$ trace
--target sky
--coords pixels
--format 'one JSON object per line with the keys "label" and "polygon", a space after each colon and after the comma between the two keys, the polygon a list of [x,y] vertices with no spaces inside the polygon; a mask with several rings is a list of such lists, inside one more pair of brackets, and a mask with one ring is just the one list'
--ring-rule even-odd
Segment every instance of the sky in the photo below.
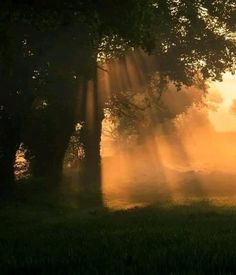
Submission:
{"label": "sky", "polygon": [[232,75],[229,73],[225,74],[222,82],[214,82],[210,84],[209,94],[208,97],[211,100],[212,99],[218,102],[217,104],[218,106],[217,110],[209,110],[209,117],[214,127],[218,131],[225,132],[227,131],[232,132],[236,131],[236,75]]}

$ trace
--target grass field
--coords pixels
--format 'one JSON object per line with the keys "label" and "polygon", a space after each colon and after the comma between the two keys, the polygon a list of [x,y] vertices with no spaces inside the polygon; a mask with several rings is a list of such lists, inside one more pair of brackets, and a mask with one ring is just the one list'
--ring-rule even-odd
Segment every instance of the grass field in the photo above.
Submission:
{"label": "grass field", "polygon": [[187,206],[173,205],[158,205],[121,211],[112,212],[105,209],[79,209],[60,206],[53,199],[41,201],[31,197],[31,201],[18,200],[1,202],[0,209],[1,224],[0,229],[0,274],[236,274],[236,208],[231,207],[216,207],[203,202]]}

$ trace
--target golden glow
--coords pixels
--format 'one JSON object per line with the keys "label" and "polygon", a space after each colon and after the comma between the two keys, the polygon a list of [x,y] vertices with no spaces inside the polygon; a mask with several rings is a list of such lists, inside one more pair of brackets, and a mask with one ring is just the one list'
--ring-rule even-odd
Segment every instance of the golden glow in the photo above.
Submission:
{"label": "golden glow", "polygon": [[86,121],[88,124],[89,129],[92,130],[94,127],[94,118],[95,114],[94,113],[96,108],[96,104],[94,94],[94,85],[93,81],[90,80],[88,83],[88,88],[86,92],[87,93],[86,100],[86,118],[85,116]]}
{"label": "golden glow", "polygon": [[236,112],[232,112],[232,108],[234,103],[234,100],[236,100],[236,76],[232,76],[231,74],[225,74],[224,79],[223,77],[223,82],[216,82],[211,84],[209,94],[210,92],[210,96],[213,93],[218,93],[218,95],[222,97],[223,100],[222,103],[218,104],[218,108],[217,112],[211,111],[209,111],[210,120],[218,132],[219,131],[236,131]]}
{"label": "golden glow", "polygon": [[[206,98],[207,107],[198,108],[193,106],[175,120],[174,126],[162,124],[154,135],[147,133],[145,141],[140,145],[135,147],[130,150],[106,137],[102,137],[102,145],[103,163],[102,167],[103,195],[107,206],[111,208],[116,209],[147,205],[152,203],[165,202],[174,202],[187,203],[200,200],[209,201],[220,204],[236,204],[236,174],[235,170],[236,158],[236,115],[234,111],[236,95],[236,78],[226,74],[222,83],[211,83],[209,94]],[[123,69],[116,65],[111,73],[112,77],[109,87],[118,81],[120,88],[131,87],[138,89],[142,84],[144,75],[136,70],[141,66],[134,63],[138,60],[133,57],[126,59],[126,65]],[[181,106],[183,98],[179,95],[179,100],[169,94],[169,99],[175,109]],[[190,88],[188,92],[192,98],[197,94],[196,88]],[[174,127],[172,133],[166,129]]]}
{"label": "golden glow", "polygon": [[[101,148],[102,160],[102,190],[105,203],[109,208],[116,209],[147,205],[152,203],[165,202],[174,202],[187,203],[197,200],[209,201],[216,203],[236,204],[236,174],[235,170],[236,158],[236,90],[236,77],[226,74],[223,82],[217,82],[210,85],[209,93],[206,97],[206,106],[200,109],[194,106],[188,109],[176,119],[166,123],[162,123],[154,133],[145,133],[145,138],[141,144],[128,149],[105,134],[106,127],[110,126],[103,122],[103,132]],[[135,53],[131,52],[123,59],[112,63],[103,65],[102,69],[98,69],[98,99],[95,99],[93,82],[89,84],[86,104],[86,111],[87,121],[93,126],[95,108],[100,104],[104,105],[107,99],[114,93],[131,89],[139,90],[146,81],[150,69],[153,65],[153,60],[145,57],[142,51]],[[200,91],[193,87],[178,93],[170,93],[165,95],[170,104],[171,109],[181,109],[186,100],[192,100],[199,96]],[[150,111],[149,116],[155,121],[155,114]],[[189,94],[189,98],[183,97],[183,93]]]}

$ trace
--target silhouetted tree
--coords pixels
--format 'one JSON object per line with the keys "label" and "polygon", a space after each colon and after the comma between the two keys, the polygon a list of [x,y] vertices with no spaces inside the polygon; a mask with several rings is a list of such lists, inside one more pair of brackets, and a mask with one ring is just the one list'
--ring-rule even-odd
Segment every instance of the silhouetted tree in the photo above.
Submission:
{"label": "silhouetted tree", "polygon": [[[81,18],[81,14],[68,12],[68,2],[64,3],[66,9],[62,12],[56,3],[42,3],[38,4],[30,1],[26,1],[19,4],[14,1],[6,1],[1,12],[1,22],[0,27],[2,42],[1,49],[1,82],[3,89],[0,100],[1,112],[1,156],[1,177],[5,186],[10,186],[14,178],[14,169],[15,153],[23,140],[34,156],[33,168],[34,174],[47,175],[52,169],[52,174],[59,173],[65,150],[75,122],[75,111],[77,95],[78,83],[82,79],[82,75],[87,73],[89,67],[91,52],[91,39],[86,39],[90,34],[88,27]],[[65,128],[63,132],[58,130],[60,122]],[[52,8],[56,8],[54,12],[50,12]],[[41,113],[40,119],[35,118]],[[38,138],[34,137],[38,133]]]}
{"label": "silhouetted tree", "polygon": [[39,72],[38,79],[39,86],[37,92],[31,111],[31,115],[26,124],[25,131],[25,140],[32,155],[31,168],[32,176],[60,178],[62,170],[64,156],[71,136],[73,134],[76,123],[79,119],[77,110],[79,103],[79,84],[84,81],[82,76],[86,73],[90,56],[92,51],[87,37],[84,33],[84,27],[76,25],[71,28],[65,27],[59,30],[59,32],[53,33],[50,38],[46,37],[46,41],[51,47],[46,46],[42,51],[42,58],[45,58],[45,63],[44,71]]}
{"label": "silhouetted tree", "polygon": [[14,178],[14,166],[16,150],[17,150],[22,140],[22,133],[21,129],[25,119],[29,113],[31,104],[33,99],[33,84],[32,77],[34,69],[34,58],[32,55],[32,48],[27,37],[31,32],[31,27],[19,26],[11,22],[10,18],[6,14],[6,21],[2,23],[1,36],[2,41],[0,54],[1,58],[0,71],[1,90],[0,95],[0,162],[1,192],[9,193],[13,186]]}
{"label": "silhouetted tree", "polygon": [[[140,47],[156,57],[158,70],[164,78],[168,78],[179,86],[183,84],[191,85],[193,77],[199,71],[204,79],[221,79],[221,74],[227,70],[235,71],[235,40],[233,32],[235,28],[235,5],[234,0],[224,1],[185,0],[176,1],[130,0],[125,2],[104,0],[92,1],[33,1],[18,2],[14,1],[7,1],[1,12],[2,19],[0,26],[1,36],[4,42],[0,52],[4,71],[8,68],[14,52],[10,50],[9,43],[12,39],[11,25],[20,25],[24,28],[17,33],[20,37],[19,43],[29,47],[26,51],[28,56],[36,58],[36,65],[34,71],[44,78],[46,82],[57,82],[65,72],[68,72],[67,77],[62,77],[61,86],[69,87],[70,77],[75,73],[70,71],[73,66],[66,62],[66,58],[57,64],[58,53],[63,54],[70,52],[71,48],[71,43],[76,35],[74,31],[59,41],[65,45],[58,44],[58,52],[56,45],[57,38],[53,41],[48,39],[58,33],[64,35],[64,28],[77,30],[76,24],[83,22],[87,27],[87,37],[84,41],[93,47],[84,56],[85,69],[79,70],[81,93],[79,99],[82,103],[82,107],[74,118],[69,110],[75,98],[75,93],[71,91],[71,97],[64,106],[67,119],[66,125],[73,125],[80,119],[85,122],[82,131],[83,141],[87,155],[87,165],[100,162],[99,148],[101,129],[101,124],[103,116],[103,105],[99,101],[99,91],[97,83],[97,56],[102,53],[108,58],[124,52],[124,49],[131,47]],[[18,137],[23,124],[15,123],[21,116],[16,115],[16,119],[13,119],[7,103],[1,104],[1,109],[8,114],[1,117],[11,117],[11,125],[15,125],[8,131],[4,128],[2,132],[8,136],[3,140],[10,140],[9,135],[15,131]],[[88,86],[93,87],[90,92],[93,98],[93,120],[94,124],[91,130],[86,113],[83,109],[90,99]],[[32,36],[26,31],[29,27],[38,30],[33,46],[28,42]],[[68,130],[61,140],[63,152],[73,127],[68,126]],[[26,67],[27,74],[20,78],[26,84],[34,75],[27,65]],[[1,150],[1,158],[3,159],[7,156],[5,142],[2,141]],[[41,40],[50,42],[37,48],[37,44],[46,33],[49,38]],[[27,97],[26,111],[31,107],[35,97]],[[50,46],[57,54],[48,57],[45,50]],[[14,142],[15,146],[11,146],[11,160],[8,166],[13,162],[13,152],[19,142]],[[53,110],[57,110],[61,104],[51,104]],[[24,88],[21,93],[25,95],[32,90]],[[42,154],[32,146],[35,156]],[[8,87],[6,94],[8,97],[12,89]],[[56,156],[61,159],[64,153],[60,153]],[[73,64],[83,64],[75,59]],[[45,91],[51,91],[45,83]],[[64,69],[62,73],[58,72],[60,67]],[[81,56],[86,47],[82,47]],[[52,123],[48,123],[46,127],[51,127]],[[14,47],[18,49],[17,44],[13,43]],[[13,88],[15,93],[20,89]],[[3,79],[8,79],[2,73]],[[58,121],[62,117],[58,114]],[[53,74],[49,73],[50,67]],[[43,67],[44,73],[40,72]],[[14,74],[19,76],[18,71]],[[64,44],[66,39],[68,45]],[[20,64],[18,61],[13,64]],[[56,166],[61,167],[61,163]]]}
{"label": "silhouetted tree", "polygon": [[173,83],[161,78],[159,74],[156,73],[151,76],[148,84],[138,90],[133,90],[123,91],[113,94],[106,105],[106,121],[107,129],[106,133],[109,137],[118,142],[118,146],[124,146],[124,148],[131,148],[138,144],[145,144],[145,140],[147,137],[151,141],[151,137],[155,137],[160,126],[166,130],[164,134],[169,134],[169,130],[172,128],[172,132],[174,131],[174,127],[164,127],[169,124],[179,115],[185,112],[190,107],[194,105],[204,106],[204,97],[207,91],[207,86],[200,77],[195,77],[195,83],[190,88],[183,86],[179,92]]}

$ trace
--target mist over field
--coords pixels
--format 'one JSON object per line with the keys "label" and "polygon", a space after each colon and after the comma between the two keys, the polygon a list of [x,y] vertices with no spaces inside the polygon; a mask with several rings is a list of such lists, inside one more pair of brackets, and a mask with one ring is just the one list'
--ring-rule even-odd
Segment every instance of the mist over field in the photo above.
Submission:
{"label": "mist over field", "polygon": [[99,0],[23,1],[1,0],[0,15],[0,254],[0,275],[19,274],[102,274],[215,274],[236,274],[236,69],[236,0],[141,0],[111,1]]}
{"label": "mist over field", "polygon": [[[171,110],[179,108],[180,112],[175,118],[161,122],[154,135],[146,132],[145,142],[128,149],[106,137],[103,138],[102,148],[103,156],[103,194],[108,205],[115,208],[130,207],[168,201],[168,202],[187,203],[201,200],[219,204],[236,205],[236,173],[235,169],[236,157],[236,118],[234,108],[235,100],[233,96],[230,101],[228,97],[234,87],[226,81],[221,84],[220,89],[214,86],[210,87],[201,104],[195,104],[196,97],[201,97],[198,90],[191,88],[178,92],[168,92],[162,96]],[[234,83],[230,78],[231,83]]]}

